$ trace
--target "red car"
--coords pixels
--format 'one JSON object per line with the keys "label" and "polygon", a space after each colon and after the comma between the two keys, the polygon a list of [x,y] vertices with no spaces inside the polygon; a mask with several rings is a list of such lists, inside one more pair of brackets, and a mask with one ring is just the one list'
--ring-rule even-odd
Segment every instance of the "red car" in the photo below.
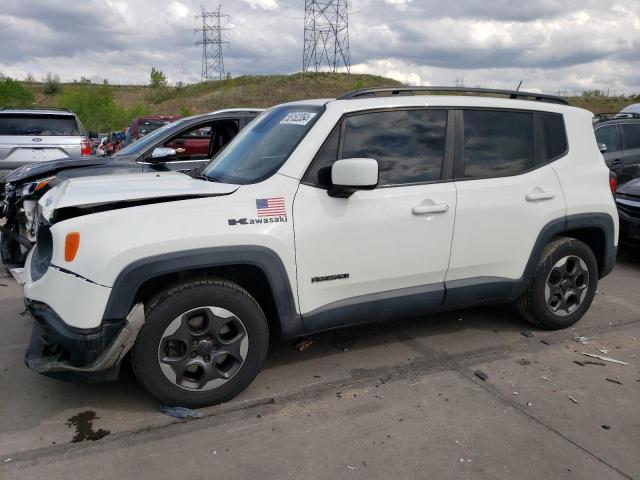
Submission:
{"label": "red car", "polygon": [[157,129],[182,118],[181,116],[146,116],[144,117],[137,117],[133,119],[127,131],[125,138],[125,146],[133,142]]}

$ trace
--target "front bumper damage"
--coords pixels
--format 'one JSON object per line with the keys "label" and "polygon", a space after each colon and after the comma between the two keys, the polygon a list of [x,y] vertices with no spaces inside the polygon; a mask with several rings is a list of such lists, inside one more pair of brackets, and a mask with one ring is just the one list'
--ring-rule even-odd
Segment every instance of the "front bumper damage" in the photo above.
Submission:
{"label": "front bumper damage", "polygon": [[35,319],[32,335],[25,357],[25,364],[35,372],[52,377],[67,380],[95,383],[105,381],[112,381],[118,378],[120,362],[133,345],[144,322],[144,308],[141,303],[136,304],[124,320],[117,322],[105,322],[98,329],[84,330],[71,327],[64,323],[52,308],[44,303],[26,300],[27,309]]}

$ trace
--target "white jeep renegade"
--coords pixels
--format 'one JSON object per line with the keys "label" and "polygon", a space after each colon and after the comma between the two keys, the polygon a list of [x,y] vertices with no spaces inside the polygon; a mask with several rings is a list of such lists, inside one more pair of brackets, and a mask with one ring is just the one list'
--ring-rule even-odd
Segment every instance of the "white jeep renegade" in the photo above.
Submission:
{"label": "white jeep renegade", "polygon": [[364,322],[388,321],[471,305],[515,302],[526,320],[544,329],[565,329],[583,316],[593,300],[598,281],[614,267],[619,221],[609,184],[609,174],[595,140],[590,112],[569,106],[560,98],[521,92],[474,90],[471,95],[427,95],[435,87],[358,90],[335,100],[312,100],[275,106],[258,117],[195,178],[177,172],[72,179],[46,193],[40,203],[43,224],[24,272],[26,304],[36,320],[25,361],[32,370],[52,376],[99,381],[116,379],[122,359],[129,352],[139,382],[161,401],[174,405],[203,406],[229,400],[249,385],[266,358],[270,337],[292,338]]}

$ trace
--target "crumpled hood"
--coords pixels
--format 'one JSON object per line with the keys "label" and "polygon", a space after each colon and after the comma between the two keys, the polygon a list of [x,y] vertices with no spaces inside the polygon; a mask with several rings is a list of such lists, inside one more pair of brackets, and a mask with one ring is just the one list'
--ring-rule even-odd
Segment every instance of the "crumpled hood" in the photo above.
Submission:
{"label": "crumpled hood", "polygon": [[47,192],[39,201],[44,218],[50,221],[55,211],[71,207],[86,208],[115,204],[122,205],[128,203],[142,204],[147,201],[195,198],[224,195],[232,193],[238,189],[238,185],[211,182],[194,178],[178,172],[165,172],[159,173],[151,172],[119,175],[73,178],[69,179]]}
{"label": "crumpled hood", "polygon": [[52,160],[41,162],[37,162],[22,166],[8,173],[5,178],[5,182],[19,184],[25,181],[30,181],[39,180],[54,175],[58,172],[65,169],[82,168],[93,166],[101,165],[114,162],[113,157],[97,156],[91,156],[89,157],[72,157],[56,160]]}

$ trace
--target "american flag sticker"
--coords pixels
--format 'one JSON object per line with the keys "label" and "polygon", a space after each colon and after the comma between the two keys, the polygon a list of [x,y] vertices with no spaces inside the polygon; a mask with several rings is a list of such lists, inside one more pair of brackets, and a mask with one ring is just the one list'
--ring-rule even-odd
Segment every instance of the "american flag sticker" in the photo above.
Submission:
{"label": "american flag sticker", "polygon": [[270,197],[272,198],[256,199],[256,203],[257,213],[258,217],[273,217],[286,216],[286,212],[285,201],[283,197]]}

